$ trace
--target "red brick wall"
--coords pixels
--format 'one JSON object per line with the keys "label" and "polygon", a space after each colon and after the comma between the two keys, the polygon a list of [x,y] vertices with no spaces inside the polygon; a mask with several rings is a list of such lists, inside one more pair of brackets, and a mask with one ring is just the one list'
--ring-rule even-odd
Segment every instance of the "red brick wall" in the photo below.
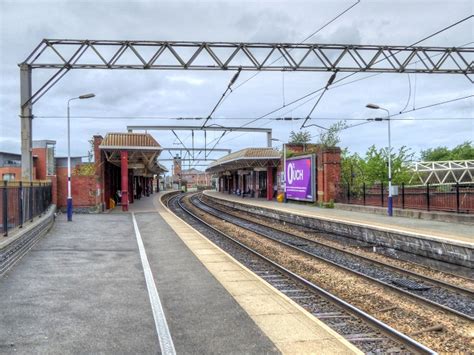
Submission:
{"label": "red brick wall", "polygon": [[[97,192],[97,182],[95,176],[77,176],[73,175],[71,178],[72,195],[74,207],[92,207],[96,206],[97,202],[96,196]],[[59,208],[65,207],[67,199],[67,168],[63,167],[57,169],[57,204]]]}
{"label": "red brick wall", "polygon": [[47,149],[45,148],[33,148],[32,150],[32,154],[37,157],[35,167],[36,165],[36,179],[41,180],[46,180],[46,163]]}
{"label": "red brick wall", "polygon": [[[12,173],[15,174],[15,180],[21,180],[21,167],[0,167],[0,180],[3,180],[3,174],[8,174]],[[37,179],[36,178],[36,167],[33,167],[33,180]]]}

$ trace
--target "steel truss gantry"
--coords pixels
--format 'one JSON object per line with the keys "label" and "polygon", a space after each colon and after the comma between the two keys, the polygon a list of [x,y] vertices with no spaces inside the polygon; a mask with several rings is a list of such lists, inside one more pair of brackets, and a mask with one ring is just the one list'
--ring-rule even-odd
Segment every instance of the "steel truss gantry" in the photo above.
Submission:
{"label": "steel truss gantry", "polygon": [[[71,69],[127,69],[160,70],[224,70],[269,71],[354,72],[451,74],[462,74],[467,76],[474,73],[474,48],[462,47],[391,46],[371,45],[285,43],[200,42],[156,41],[91,40],[43,39],[25,60],[19,64],[20,70],[22,162],[22,179],[32,179],[32,157],[31,153],[33,105]],[[52,69],[56,71],[33,93],[32,87],[32,69]]]}
{"label": "steel truss gantry", "polygon": [[426,162],[413,162],[408,165],[413,174],[410,183],[420,183],[426,185],[427,183],[434,184],[459,183],[474,183],[474,160],[466,160],[462,161],[440,161],[436,162],[432,161]]}

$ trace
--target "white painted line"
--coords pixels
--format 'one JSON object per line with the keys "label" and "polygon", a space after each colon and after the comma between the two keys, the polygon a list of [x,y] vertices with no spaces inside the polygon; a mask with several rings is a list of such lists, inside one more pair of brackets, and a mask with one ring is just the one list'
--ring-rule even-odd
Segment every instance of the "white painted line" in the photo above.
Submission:
{"label": "white painted line", "polygon": [[151,305],[157,333],[162,354],[176,355],[176,351],[174,345],[168,326],[153,276],[147,257],[144,246],[134,213],[132,215],[133,223],[141,260],[146,282],[148,292]]}

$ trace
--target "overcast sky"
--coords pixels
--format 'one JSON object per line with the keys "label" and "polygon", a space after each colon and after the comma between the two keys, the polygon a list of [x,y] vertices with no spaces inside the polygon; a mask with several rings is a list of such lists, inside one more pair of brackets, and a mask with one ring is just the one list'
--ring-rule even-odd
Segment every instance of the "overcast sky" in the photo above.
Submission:
{"label": "overcast sky", "polygon": [[[19,90],[19,70],[18,66],[43,38],[265,42],[300,42],[355,1],[157,1],[82,1],[0,0],[0,120],[0,151],[20,151]],[[74,116],[120,116],[199,117],[208,115],[226,87],[234,72],[212,71],[138,71],[72,70],[33,107],[35,118],[33,122],[33,139],[52,139],[57,141],[57,156],[66,155],[66,119],[47,116],[65,116],[67,99],[93,91],[97,98],[72,102],[72,154],[85,156],[89,148],[87,142],[93,134],[125,131],[126,124],[201,125],[200,121],[74,118]],[[408,45],[473,13],[474,0],[419,1],[362,0],[357,6],[308,41],[315,43],[331,43]],[[364,107],[367,103],[374,102],[396,113],[406,106],[410,109],[473,94],[473,86],[463,75],[411,75],[409,87],[408,74],[383,74],[328,91],[313,114],[311,123],[327,126],[334,122],[320,118],[363,118],[381,115]],[[262,72],[232,93],[217,110],[211,123],[236,126],[244,124],[248,120],[228,120],[229,117],[255,118],[325,85],[329,77],[328,73]],[[397,117],[412,120],[392,122],[392,145],[397,148],[405,145],[416,151],[441,145],[451,147],[474,138],[474,102],[473,98]],[[387,123],[376,122],[345,130],[341,135],[341,147],[348,147],[350,151],[362,153],[372,144],[382,148],[387,145]],[[472,19],[420,44],[422,45],[459,46],[474,41],[474,23]],[[265,135],[232,133],[222,139],[220,146],[235,150],[250,146],[266,146]],[[299,129],[301,121],[282,122],[262,119],[252,126],[273,128],[273,137],[286,141],[290,131]],[[306,117],[316,99],[291,111],[291,106],[272,116]],[[161,146],[178,147],[177,141],[170,132],[152,132]],[[36,89],[50,72],[34,70],[33,85]],[[203,146],[203,133],[196,132],[194,146]],[[186,145],[191,146],[190,132],[179,132]],[[415,121],[424,118],[465,118],[461,120]],[[254,73],[246,72],[240,75],[236,86]],[[315,127],[310,130],[316,140],[319,132]],[[221,134],[210,132],[208,142]],[[353,78],[362,78],[368,74],[356,74]]]}

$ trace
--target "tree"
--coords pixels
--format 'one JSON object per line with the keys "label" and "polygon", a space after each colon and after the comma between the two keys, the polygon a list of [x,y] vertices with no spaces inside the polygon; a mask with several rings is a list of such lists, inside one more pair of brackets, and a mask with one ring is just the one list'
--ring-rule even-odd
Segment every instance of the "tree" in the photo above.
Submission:
{"label": "tree", "polygon": [[451,149],[444,147],[430,148],[426,150],[421,150],[421,161],[437,161],[460,160],[470,160],[474,159],[474,146],[471,141],[467,141]]}
{"label": "tree", "polygon": [[319,144],[326,148],[336,147],[340,142],[340,138],[339,135],[342,130],[348,127],[345,121],[340,121],[331,125],[328,129],[324,130],[322,130],[319,136]]}
{"label": "tree", "polygon": [[[352,185],[358,185],[365,183],[369,186],[382,182],[387,184],[388,180],[388,148],[382,148],[378,150],[373,144],[367,151],[363,158],[356,153],[351,155],[346,148],[342,155],[342,175],[343,181]],[[396,185],[409,182],[412,173],[405,163],[413,159],[414,153],[408,148],[403,146],[396,152],[392,151],[391,155],[392,167],[392,182]]]}
{"label": "tree", "polygon": [[311,140],[311,133],[308,131],[301,131],[297,132],[291,131],[290,134],[290,138],[289,143],[298,144],[306,144],[310,142]]}

